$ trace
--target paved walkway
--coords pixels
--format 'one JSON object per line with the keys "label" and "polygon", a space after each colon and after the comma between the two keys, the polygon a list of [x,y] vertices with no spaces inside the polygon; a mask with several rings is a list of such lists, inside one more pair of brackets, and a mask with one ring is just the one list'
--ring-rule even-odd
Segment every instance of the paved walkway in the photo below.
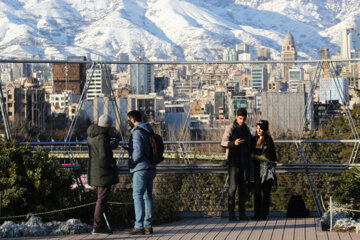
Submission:
{"label": "paved walkway", "polygon": [[[230,222],[225,218],[203,218],[187,219],[167,224],[160,225],[154,227],[154,235],[131,236],[127,235],[122,231],[115,232],[111,235],[94,235],[88,234],[72,235],[59,237],[25,238],[28,239],[49,239],[53,240],[58,239],[64,240],[110,239],[133,239],[144,240],[148,239],[155,240],[163,240],[192,239],[200,240],[201,239],[207,240],[214,239],[247,239],[251,240],[260,239],[268,240],[272,239],[276,240],[280,239],[311,240],[360,240],[360,234],[343,232],[334,232],[316,231],[315,222],[315,218],[289,219],[288,218],[272,218],[266,221],[248,221]],[[26,239],[24,238],[11,238],[14,239]]]}

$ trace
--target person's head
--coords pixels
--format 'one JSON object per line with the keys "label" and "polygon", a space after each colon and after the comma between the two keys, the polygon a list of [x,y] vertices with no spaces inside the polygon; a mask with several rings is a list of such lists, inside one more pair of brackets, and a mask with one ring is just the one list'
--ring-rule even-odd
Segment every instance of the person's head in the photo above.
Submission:
{"label": "person's head", "polygon": [[257,123],[256,127],[257,135],[259,136],[263,136],[267,133],[269,128],[269,124],[267,120],[261,120]]}
{"label": "person's head", "polygon": [[142,117],[140,111],[135,110],[131,110],[133,111],[128,112],[127,117],[128,115],[128,122],[130,127],[132,128],[138,124],[138,123],[142,121]]}
{"label": "person's head", "polygon": [[242,108],[241,108],[237,110],[236,115],[236,122],[241,126],[246,122],[247,114],[247,113],[246,109]]}
{"label": "person's head", "polygon": [[110,128],[112,125],[113,121],[111,117],[109,116],[111,115],[106,114],[102,114],[104,115],[101,115],[98,121],[98,126],[105,128]]}

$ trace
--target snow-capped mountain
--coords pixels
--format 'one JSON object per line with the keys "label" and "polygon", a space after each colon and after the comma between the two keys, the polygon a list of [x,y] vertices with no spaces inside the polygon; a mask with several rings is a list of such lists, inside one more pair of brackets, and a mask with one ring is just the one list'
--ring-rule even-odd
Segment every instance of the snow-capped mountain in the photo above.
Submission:
{"label": "snow-capped mountain", "polygon": [[294,37],[299,58],[317,58],[317,51],[326,45],[332,53],[340,49],[341,37],[341,30],[350,27],[358,28],[360,24],[360,0],[205,0],[57,0],[0,0],[0,58],[33,58],[38,56],[45,59],[63,59],[68,56],[91,54],[92,59],[117,60],[120,53],[128,53],[131,60],[135,56],[141,56],[149,60],[192,60],[195,56],[213,61],[216,49],[220,52],[226,47],[234,47],[238,43],[248,43],[253,50],[260,47],[270,48],[273,59],[279,59],[282,43],[289,29]]}

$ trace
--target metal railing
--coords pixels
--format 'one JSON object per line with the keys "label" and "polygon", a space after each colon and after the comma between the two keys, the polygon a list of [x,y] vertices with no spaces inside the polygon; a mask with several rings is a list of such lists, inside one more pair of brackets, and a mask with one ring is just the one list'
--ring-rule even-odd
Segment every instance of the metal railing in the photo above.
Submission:
{"label": "metal railing", "polygon": [[[165,161],[157,165],[158,176],[154,188],[155,193],[163,191],[164,184],[175,186],[179,185],[185,187],[168,194],[176,196],[179,206],[179,211],[199,211],[204,215],[220,215],[224,207],[224,200],[228,185],[227,180],[227,173],[228,169],[224,153],[219,141],[165,141]],[[352,140],[274,140],[278,157],[277,171],[279,182],[277,190],[272,195],[273,203],[272,210],[283,210],[292,194],[299,191],[308,196],[304,197],[311,210],[316,210],[321,214],[324,210],[319,205],[321,196],[326,196],[332,194],[334,189],[330,189],[326,183],[330,181],[336,181],[342,172],[352,167],[360,167],[359,163],[349,163],[353,144],[359,143],[359,140]],[[87,144],[83,142],[33,142],[27,143],[35,149],[40,148],[47,149],[51,155],[67,163],[62,165],[63,168],[77,170],[86,167],[86,160],[88,159]],[[114,158],[119,159],[117,164],[118,172],[123,180],[120,184],[120,188],[131,189],[131,177],[126,163],[128,156],[120,146],[114,153]],[[183,160],[182,148],[178,147],[180,143],[186,147],[193,146],[187,153],[187,160]],[[197,199],[197,204],[189,204],[189,199]],[[303,144],[303,152],[298,151],[298,144]],[[120,145],[128,145],[127,141],[121,141]],[[72,152],[72,156],[67,155],[69,148]],[[247,208],[252,209],[252,205],[248,204]],[[306,163],[301,158],[307,158]],[[59,147],[61,151],[54,151]],[[72,158],[77,162],[71,162]]]}

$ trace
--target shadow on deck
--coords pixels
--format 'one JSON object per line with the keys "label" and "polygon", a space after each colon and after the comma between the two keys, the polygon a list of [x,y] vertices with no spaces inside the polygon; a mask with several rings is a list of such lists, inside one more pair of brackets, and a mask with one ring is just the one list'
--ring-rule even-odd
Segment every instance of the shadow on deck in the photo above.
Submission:
{"label": "shadow on deck", "polygon": [[[215,239],[270,239],[288,239],[305,240],[319,239],[360,240],[360,234],[344,232],[334,232],[316,231],[315,218],[306,218],[292,219],[281,217],[273,217],[265,221],[247,221],[229,222],[227,218],[210,218],[187,218],[180,221],[154,226],[154,235],[129,236],[122,231],[117,231],[110,235],[95,235],[87,234],[71,235],[60,237],[47,237],[25,238],[28,239],[64,239],[71,240],[80,239],[84,240],[91,239],[148,239],[154,240],[167,239],[173,240],[178,239],[193,239],[198,240],[202,239],[206,240]],[[11,238],[14,239],[26,239],[24,238]]]}

